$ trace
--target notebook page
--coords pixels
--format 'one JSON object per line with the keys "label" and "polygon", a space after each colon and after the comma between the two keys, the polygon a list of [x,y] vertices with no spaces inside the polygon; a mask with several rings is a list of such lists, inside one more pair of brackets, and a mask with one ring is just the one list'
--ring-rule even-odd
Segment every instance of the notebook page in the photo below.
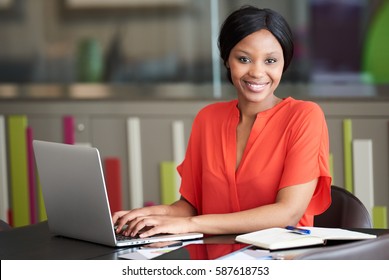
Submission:
{"label": "notebook page", "polygon": [[311,234],[309,235],[320,237],[327,240],[353,240],[370,239],[375,238],[378,236],[371,234],[363,233],[355,231],[342,229],[338,228],[331,228],[311,227],[303,227],[310,230]]}

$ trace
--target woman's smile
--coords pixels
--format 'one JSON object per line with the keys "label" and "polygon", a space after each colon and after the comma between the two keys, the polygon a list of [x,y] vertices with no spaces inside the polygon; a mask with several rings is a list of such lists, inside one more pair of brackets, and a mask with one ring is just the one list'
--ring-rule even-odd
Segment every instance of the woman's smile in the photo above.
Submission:
{"label": "woman's smile", "polygon": [[247,81],[244,81],[245,84],[248,90],[253,91],[251,92],[259,93],[263,91],[269,83],[263,83]]}

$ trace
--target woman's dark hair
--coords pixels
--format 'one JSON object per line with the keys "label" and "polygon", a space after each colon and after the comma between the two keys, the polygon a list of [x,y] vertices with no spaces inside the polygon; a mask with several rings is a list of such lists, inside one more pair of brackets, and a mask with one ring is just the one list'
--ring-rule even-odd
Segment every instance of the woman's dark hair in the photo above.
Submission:
{"label": "woman's dark hair", "polygon": [[293,36],[290,27],[284,18],[276,12],[270,9],[261,9],[251,6],[244,6],[229,15],[222,25],[218,40],[218,44],[221,58],[222,58],[227,69],[227,78],[232,83],[231,73],[229,68],[227,66],[228,58],[233,47],[240,41],[247,36],[262,29],[265,29],[272,33],[273,35],[278,41],[282,47],[284,59],[284,65],[283,72],[286,71],[292,59],[294,47],[293,40]]}

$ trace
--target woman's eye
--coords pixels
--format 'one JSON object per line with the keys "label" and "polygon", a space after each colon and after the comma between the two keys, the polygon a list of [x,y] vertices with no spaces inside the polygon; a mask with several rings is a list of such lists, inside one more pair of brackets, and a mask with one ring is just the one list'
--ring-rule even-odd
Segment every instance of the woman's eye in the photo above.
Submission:
{"label": "woman's eye", "polygon": [[250,61],[250,59],[246,57],[240,57],[239,60],[240,62],[245,63],[249,63]]}
{"label": "woman's eye", "polygon": [[268,64],[272,64],[278,61],[275,59],[269,58],[271,59],[267,59],[266,62]]}

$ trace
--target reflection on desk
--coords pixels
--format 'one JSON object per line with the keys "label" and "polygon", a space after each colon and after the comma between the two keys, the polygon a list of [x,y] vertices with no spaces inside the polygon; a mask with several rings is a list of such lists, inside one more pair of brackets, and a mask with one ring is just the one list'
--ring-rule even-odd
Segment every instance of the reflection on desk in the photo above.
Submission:
{"label": "reflection on desk", "polygon": [[218,259],[224,256],[232,254],[246,249],[252,246],[250,245],[240,243],[226,244],[216,244],[202,243],[192,244],[194,243],[183,246],[180,248],[159,256],[153,259],[160,260],[213,260]]}

